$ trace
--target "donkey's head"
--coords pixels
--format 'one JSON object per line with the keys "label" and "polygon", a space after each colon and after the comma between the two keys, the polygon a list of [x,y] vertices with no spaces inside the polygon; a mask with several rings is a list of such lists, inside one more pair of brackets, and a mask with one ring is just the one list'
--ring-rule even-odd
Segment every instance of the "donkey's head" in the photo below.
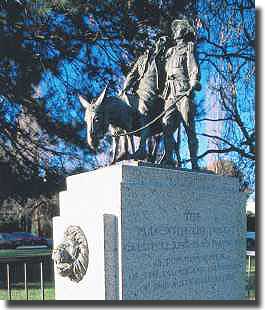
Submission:
{"label": "donkey's head", "polygon": [[104,137],[109,125],[108,121],[106,117],[105,104],[105,98],[107,85],[97,99],[93,99],[91,103],[88,103],[84,98],[79,95],[79,99],[82,105],[86,109],[85,116],[85,120],[87,124],[87,139],[88,143],[92,150],[96,151],[98,147],[100,139]]}

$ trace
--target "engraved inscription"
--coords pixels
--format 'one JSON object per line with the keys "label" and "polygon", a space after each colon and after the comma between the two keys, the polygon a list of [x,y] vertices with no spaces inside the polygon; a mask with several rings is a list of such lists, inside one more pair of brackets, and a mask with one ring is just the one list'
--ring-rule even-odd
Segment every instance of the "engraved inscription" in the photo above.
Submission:
{"label": "engraved inscription", "polygon": [[[181,214],[182,220],[175,224],[171,222],[167,224],[162,223],[142,226],[136,223],[132,228],[132,232],[136,238],[130,238],[123,246],[125,251],[130,257],[134,257],[130,270],[126,273],[126,278],[132,283],[133,295],[138,298],[145,296],[146,292],[159,292],[163,290],[171,291],[177,289],[181,289],[187,286],[195,289],[194,292],[204,288],[216,292],[219,286],[223,287],[230,282],[232,283],[243,266],[239,264],[240,258],[237,253],[236,249],[241,246],[242,239],[237,237],[240,233],[240,228],[227,222],[225,225],[221,225],[217,218],[213,217],[210,225],[206,225],[200,212],[191,208],[183,210]],[[137,267],[141,257],[147,258],[141,262],[146,267],[142,268]]]}

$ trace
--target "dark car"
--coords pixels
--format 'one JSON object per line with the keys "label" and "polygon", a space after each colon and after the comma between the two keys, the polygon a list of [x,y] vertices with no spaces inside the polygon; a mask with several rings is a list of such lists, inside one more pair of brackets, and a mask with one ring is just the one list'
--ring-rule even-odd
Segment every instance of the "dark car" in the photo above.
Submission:
{"label": "dark car", "polygon": [[53,240],[51,239],[47,239],[48,247],[50,249],[54,248],[53,247]]}
{"label": "dark car", "polygon": [[16,247],[21,246],[28,246],[43,245],[47,246],[48,244],[48,243],[47,239],[40,236],[35,235],[31,233],[25,232],[15,232],[11,234],[13,239],[15,239]]}
{"label": "dark car", "polygon": [[247,247],[247,251],[255,251],[255,232],[248,232],[246,233]]}
{"label": "dark car", "polygon": [[12,249],[16,247],[16,246],[11,237],[11,234],[7,233],[0,233],[0,249]]}

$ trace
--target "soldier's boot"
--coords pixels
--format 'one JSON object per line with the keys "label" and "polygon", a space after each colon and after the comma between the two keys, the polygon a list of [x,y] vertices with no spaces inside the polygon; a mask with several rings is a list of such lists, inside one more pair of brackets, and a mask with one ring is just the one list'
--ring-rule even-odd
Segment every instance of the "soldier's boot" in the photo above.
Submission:
{"label": "soldier's boot", "polygon": [[198,164],[197,155],[198,145],[198,141],[196,137],[196,135],[189,144],[189,149],[191,162],[192,170],[198,170],[200,169]]}
{"label": "soldier's boot", "polygon": [[173,153],[175,144],[174,138],[172,133],[168,133],[164,135],[164,142],[165,150],[163,155],[159,163],[160,164],[163,166],[176,166],[176,163],[173,157]]}
{"label": "soldier's boot", "polygon": [[195,131],[194,124],[190,122],[190,126],[187,126],[184,122],[184,126],[186,130],[188,141],[188,145],[189,149],[190,157],[191,162],[192,170],[199,170],[199,167],[197,158],[198,144],[198,140]]}
{"label": "soldier's boot", "polygon": [[198,163],[196,153],[190,150],[190,158],[191,162],[192,170],[199,170],[199,166]]}
{"label": "soldier's boot", "polygon": [[174,139],[174,150],[176,154],[177,161],[176,166],[179,168],[183,167],[182,166],[180,151],[181,134],[180,125],[178,128],[177,136],[177,140]]}

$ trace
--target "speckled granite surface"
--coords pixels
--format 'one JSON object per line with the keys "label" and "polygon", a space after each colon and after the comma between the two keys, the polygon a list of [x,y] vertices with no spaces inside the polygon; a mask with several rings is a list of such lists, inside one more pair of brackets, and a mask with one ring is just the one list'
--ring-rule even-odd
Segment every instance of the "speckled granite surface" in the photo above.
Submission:
{"label": "speckled granite surface", "polygon": [[[245,288],[245,197],[240,193],[237,179],[230,177],[223,177],[208,173],[170,169],[127,162],[121,164],[78,175],[67,178],[67,191],[62,193],[60,197],[61,221],[78,223],[78,219],[89,226],[91,221],[96,218],[105,223],[104,234],[101,230],[95,231],[105,237],[105,259],[104,268],[105,279],[100,280],[104,282],[105,292],[96,296],[103,296],[107,299],[140,300],[244,300]],[[89,294],[81,280],[78,290],[84,290],[85,299],[93,299],[93,294]],[[97,264],[90,260],[90,268],[96,268]],[[72,285],[72,299],[77,299]],[[96,246],[89,252],[98,251]]]}

